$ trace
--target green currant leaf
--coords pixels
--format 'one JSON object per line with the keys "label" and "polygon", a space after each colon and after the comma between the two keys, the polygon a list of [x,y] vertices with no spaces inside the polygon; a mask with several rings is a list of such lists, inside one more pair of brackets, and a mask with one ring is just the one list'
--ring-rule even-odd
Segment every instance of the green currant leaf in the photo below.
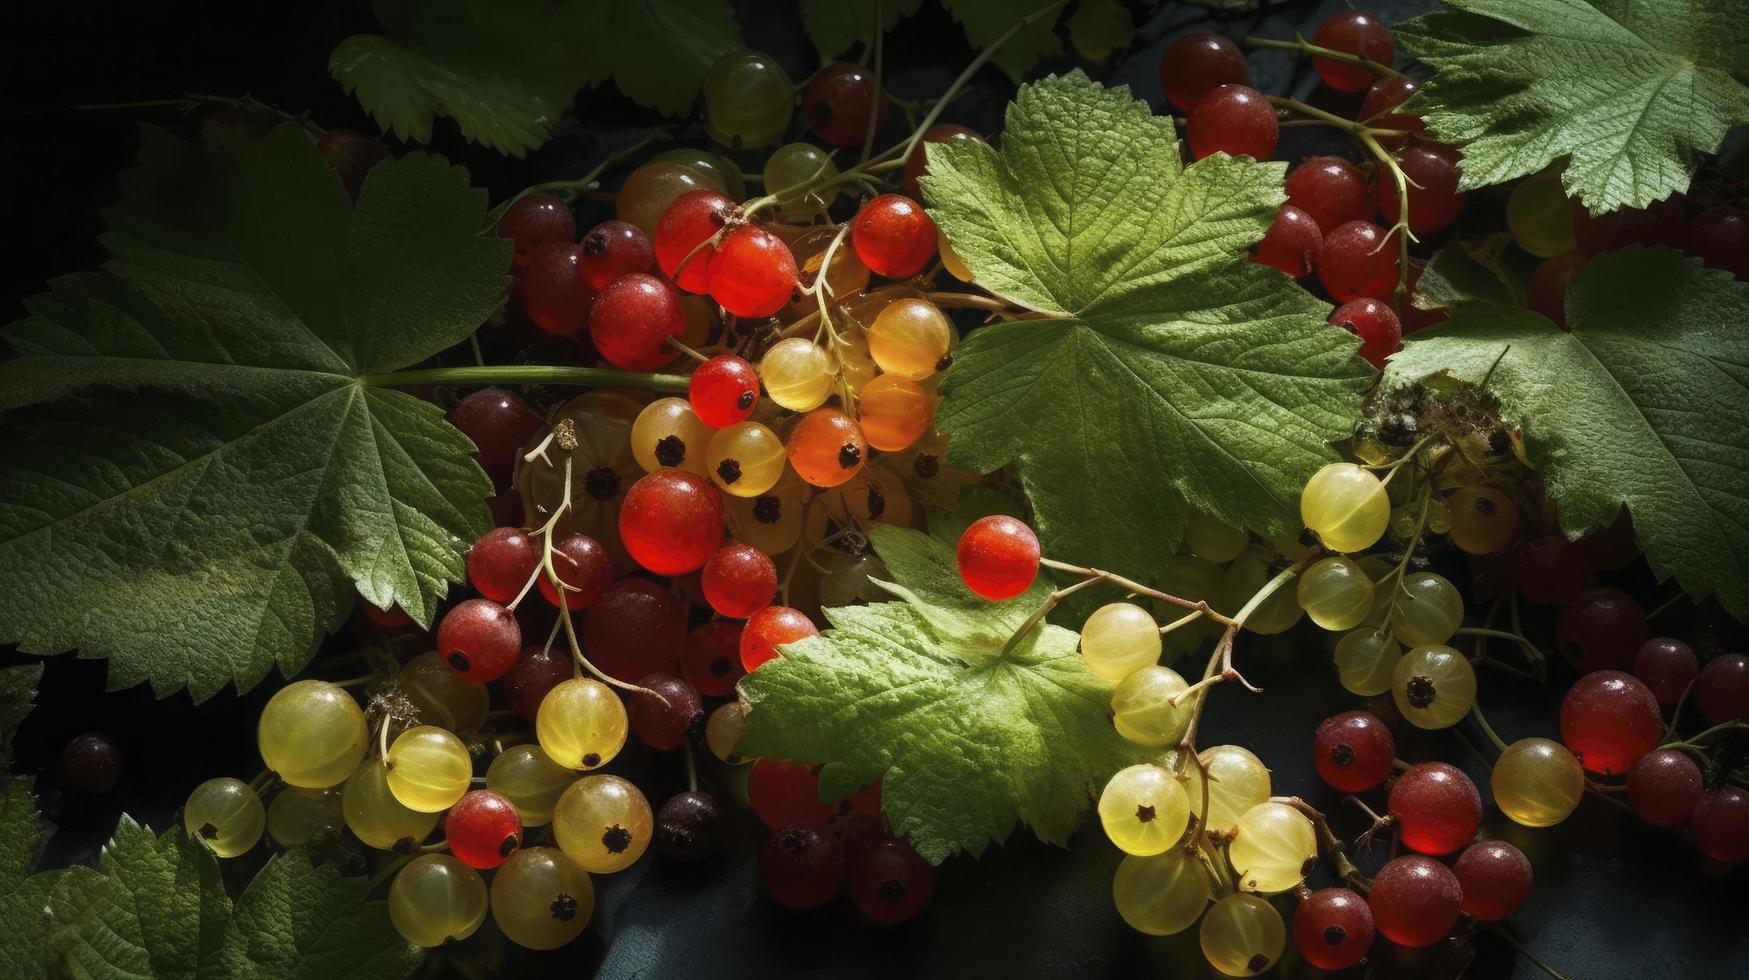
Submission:
{"label": "green currant leaf", "polygon": [[985,327],[970,334],[943,384],[938,426],[950,436],[950,461],[984,471],[1017,462],[1047,555],[1132,573],[1149,569],[1179,544],[1186,500],[1231,524],[1273,534],[1298,531],[1297,499],[1303,480],[1334,455],[1329,442],[1346,436],[1374,373],[1355,356],[1358,340],[1324,321],[1330,309],[1274,270],[1247,261],[1245,249],[1261,238],[1283,198],[1282,166],[1217,155],[1184,168],[1170,122],[1120,89],[1104,89],[1078,71],[1022,87],[1008,114],[1000,152],[978,144],[932,144],[924,185],[932,213],[981,286],[1040,315]]}
{"label": "green currant leaf", "polygon": [[0,368],[0,468],[0,639],[40,655],[78,648],[85,657],[108,657],[114,688],[149,681],[160,697],[185,686],[200,701],[232,682],[247,690],[277,664],[288,677],[302,667],[360,594],[380,607],[398,606],[428,624],[450,581],[461,581],[461,545],[489,528],[488,482],[471,458],[472,446],[430,403],[370,384],[370,376],[418,362],[462,339],[493,311],[504,289],[509,243],[478,234],[487,203],[460,169],[419,153],[372,169],[356,209],[300,127],[287,124],[259,142],[218,130],[203,148],[148,130],[141,167],[124,176],[128,197],[108,214],[108,271],[64,277],[26,305],[32,315],[1,330],[19,355]]}
{"label": "green currant leaf", "polygon": [[1532,174],[1566,156],[1563,185],[1593,213],[1646,205],[1688,188],[1697,152],[1716,153],[1727,131],[1749,120],[1749,20],[1741,6],[1704,0],[1666,0],[1638,4],[1627,0],[1446,0],[1446,9],[1397,25],[1396,32],[1408,52],[1438,70],[1411,103],[1441,140],[1464,149],[1460,187],[1471,190]]}
{"label": "green currant leaf", "polygon": [[0,974],[11,978],[52,975],[73,938],[72,932],[107,895],[106,881],[99,875],[85,867],[37,872],[44,845],[44,830],[29,778],[12,776],[0,780],[0,915],[7,927],[0,931]]}
{"label": "green currant leaf", "polygon": [[1136,30],[1132,12],[1121,0],[1082,0],[1065,24],[1071,43],[1079,55],[1091,62],[1104,63],[1129,46],[1134,38]]}
{"label": "green currant leaf", "polygon": [[739,31],[727,0],[433,0],[393,0],[375,4],[385,35],[358,34],[341,41],[330,57],[329,71],[385,129],[404,139],[427,143],[437,114],[454,118],[466,138],[515,157],[544,144],[580,87],[613,77],[628,97],[671,116],[687,113],[705,71],[721,55],[739,46]]}
{"label": "green currant leaf", "polygon": [[44,666],[39,663],[0,668],[0,768],[10,763],[12,740],[18,727],[33,708]]}
{"label": "green currant leaf", "polygon": [[1733,326],[1749,321],[1749,287],[1668,249],[1636,247],[1596,259],[1569,285],[1566,310],[1571,334],[1523,308],[1480,303],[1459,307],[1450,321],[1412,336],[1389,365],[1384,383],[1393,388],[1438,374],[1473,383],[1487,377],[1487,391],[1500,401],[1503,420],[1522,428],[1532,464],[1542,476],[1570,538],[1612,524],[1625,504],[1652,569],[1661,579],[1673,576],[1696,600],[1711,594],[1738,619],[1749,617],[1749,338]]}
{"label": "green currant leaf", "polygon": [[[1122,741],[1107,719],[1113,686],[1089,671],[1077,652],[1078,634],[1056,626],[1040,625],[1000,658],[1015,609],[1009,604],[990,604],[983,618],[970,609],[945,610],[935,602],[936,581],[953,573],[951,556],[920,532],[886,527],[878,532],[875,548],[910,596],[907,601],[826,610],[831,628],[820,636],[786,646],[778,657],[740,681],[740,694],[751,708],[740,751],[827,766],[823,796],[834,796],[882,778],[883,809],[895,833],[906,836],[924,857],[937,863],[961,849],[976,854],[1009,834],[1018,819],[1047,842],[1063,845],[1112,771],[1147,757],[1147,750]],[[979,638],[945,636],[937,623],[969,623]]]}
{"label": "green currant leaf", "polygon": [[909,603],[958,654],[970,659],[996,651],[1048,596],[1051,590],[1048,580],[1041,575],[1024,594],[1002,602],[989,602],[970,592],[958,574],[955,551],[957,539],[936,533],[922,534],[886,524],[869,527],[867,534],[895,581],[878,583],[901,600]]}
{"label": "green currant leaf", "polygon": [[880,19],[878,30],[883,33],[892,30],[899,21],[916,13],[922,0],[802,0],[802,20],[804,29],[817,48],[822,61],[830,61],[856,45],[872,43],[877,13]]}
{"label": "green currant leaf", "polygon": [[1414,305],[1424,309],[1447,308],[1470,302],[1489,302],[1522,305],[1529,274],[1536,262],[1514,246],[1510,235],[1499,233],[1468,239],[1457,239],[1437,251],[1424,268],[1413,297]]}
{"label": "green currant leaf", "polygon": [[[1022,19],[1045,6],[1044,0],[942,0],[943,5],[962,26],[968,43],[976,50],[988,47]],[[1043,58],[1062,55],[1062,44],[1054,29],[1062,12],[1058,11],[1022,28],[996,52],[991,61],[1016,83]]]}
{"label": "green currant leaf", "polygon": [[301,851],[271,858],[234,906],[224,888],[218,861],[206,847],[177,828],[158,836],[124,815],[115,836],[98,860],[106,892],[80,924],[66,952],[66,973],[74,978],[141,977],[227,980],[269,976],[329,980],[390,980],[410,976],[420,963],[422,952],[402,941],[389,921],[384,901],[367,901],[368,881],[344,878],[331,868],[313,866]]}

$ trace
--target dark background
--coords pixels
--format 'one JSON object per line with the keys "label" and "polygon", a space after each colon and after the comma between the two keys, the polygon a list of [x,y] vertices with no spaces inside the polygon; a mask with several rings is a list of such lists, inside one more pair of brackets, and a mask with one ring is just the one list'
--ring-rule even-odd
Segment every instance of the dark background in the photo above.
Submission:
{"label": "dark background", "polygon": [[[489,923],[474,940],[433,959],[433,974],[728,976],[786,974],[832,976],[1211,976],[1196,947],[1195,930],[1157,940],[1128,930],[1112,909],[1108,885],[1121,856],[1095,828],[1082,831],[1067,852],[1042,845],[1023,831],[977,860],[954,858],[939,869],[934,907],[918,921],[890,931],[861,926],[844,901],[807,916],[782,912],[760,898],[752,861],[759,830],[738,810],[727,857],[701,869],[647,859],[620,875],[596,879],[599,905],[586,937],[556,955],[503,951]],[[265,21],[234,4],[33,4],[10,12],[0,55],[9,151],[1,156],[8,238],[0,318],[11,319],[48,278],[99,263],[100,210],[119,194],[114,174],[134,157],[138,120],[178,123],[166,110],[77,111],[72,106],[165,98],[188,92],[254,96],[332,127],[376,128],[325,72],[327,54],[343,36],[373,29],[367,3],[277,8]],[[1714,977],[1749,973],[1742,937],[1749,876],[1707,868],[1681,836],[1652,830],[1590,797],[1571,820],[1549,831],[1525,831],[1490,809],[1484,828],[1519,845],[1536,864],[1536,891],[1512,924],[1525,945],[1555,968],[1575,978]],[[251,737],[256,715],[277,680],[240,697],[223,693],[197,708],[182,694],[156,702],[145,688],[106,693],[104,664],[67,656],[49,659],[38,708],[18,735],[15,769],[45,773],[38,786],[54,832],[51,862],[91,860],[122,811],[162,829],[193,785],[216,774],[248,776],[260,768]],[[1305,629],[1281,638],[1242,640],[1239,661],[1264,696],[1224,685],[1213,695],[1201,741],[1244,743],[1273,767],[1276,793],[1299,793],[1331,814],[1339,833],[1352,836],[1364,823],[1314,776],[1309,758],[1310,732],[1327,715],[1359,705],[1337,684],[1318,633]],[[497,201],[538,180],[576,176],[607,151],[641,135],[654,119],[609,88],[585,91],[553,142],[527,160],[510,160],[467,144],[441,119],[432,148],[466,164]],[[1093,74],[1161,106],[1155,66],[1169,40],[1193,28],[1289,37],[1340,4],[1277,3],[1260,13],[1221,19],[1177,4],[1149,13],[1132,49]],[[939,94],[971,56],[959,29],[932,1],[885,42],[888,90],[911,99]],[[1412,954],[1378,942],[1373,961],[1380,975],[1522,977],[1543,975],[1499,937],[1483,936]],[[110,732],[127,756],[123,785],[106,799],[67,798],[58,788],[53,763],[66,738],[88,729]],[[1553,709],[1567,680],[1558,670],[1541,687],[1494,674],[1484,675],[1482,703],[1505,738],[1556,734]],[[748,45],[773,53],[800,80],[818,64],[789,4],[741,1],[739,16]],[[1296,94],[1351,114],[1358,101],[1316,88],[1311,72],[1277,51],[1252,54],[1257,88]],[[1483,741],[1467,723],[1453,733],[1411,738],[1398,751],[1411,760],[1441,758],[1465,766],[1487,794]],[[1676,605],[1652,629],[1688,638],[1703,652],[1744,646],[1741,629],[1713,612]],[[993,133],[1012,86],[988,69],[943,118]],[[659,800],[682,780],[676,762],[629,751],[622,764]],[[1286,130],[1278,159],[1295,159],[1314,147],[1353,153],[1311,130]],[[1671,593],[1637,568],[1616,577],[1653,606]],[[1390,0],[1360,5],[1394,22],[1430,6],[1425,0]],[[1499,227],[1499,195],[1481,194],[1465,221]],[[262,849],[226,866],[233,885],[244,883],[265,855]],[[703,778],[726,798],[735,796],[735,774],[707,766]],[[1314,975],[1290,954],[1275,975]],[[1547,643],[1547,617],[1533,615],[1528,629]],[[341,650],[365,638],[349,630],[330,646]],[[1361,859],[1369,871],[1385,858],[1376,852]],[[677,145],[706,145],[697,131]],[[599,219],[585,207],[579,229]]]}

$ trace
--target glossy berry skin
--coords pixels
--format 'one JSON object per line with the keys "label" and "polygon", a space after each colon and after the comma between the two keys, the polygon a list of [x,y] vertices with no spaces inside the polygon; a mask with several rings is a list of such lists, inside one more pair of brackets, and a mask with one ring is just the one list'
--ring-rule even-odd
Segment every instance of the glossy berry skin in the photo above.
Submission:
{"label": "glossy berry skin", "polygon": [[[1312,40],[1315,45],[1350,54],[1360,55],[1379,65],[1390,67],[1394,59],[1395,47],[1394,37],[1384,22],[1354,9],[1333,13],[1318,25]],[[1325,58],[1313,58],[1314,67],[1326,85],[1340,92],[1353,93],[1364,92],[1373,84],[1377,74],[1367,68]]]}
{"label": "glossy berry skin", "polygon": [[1654,826],[1673,827],[1687,822],[1704,793],[1703,775],[1699,767],[1687,753],[1673,749],[1655,749],[1641,757],[1628,772],[1626,784],[1628,800],[1637,816]]}
{"label": "glossy berry skin", "polygon": [[1386,301],[1370,297],[1362,297],[1344,303],[1332,312],[1329,322],[1354,332],[1362,341],[1358,354],[1371,365],[1382,370],[1388,357],[1402,349],[1402,323]]}
{"label": "glossy berry skin", "polygon": [[519,397],[504,389],[495,387],[478,390],[463,398],[449,414],[449,422],[476,444],[478,462],[498,487],[505,486],[511,477],[515,460],[522,448],[542,426],[542,419]]}
{"label": "glossy berry skin", "polygon": [[1699,675],[1700,667],[1698,659],[1689,645],[1677,639],[1666,637],[1653,637],[1642,644],[1633,661],[1633,674],[1647,686],[1661,705],[1675,705]]}
{"label": "glossy berry skin", "polygon": [[714,796],[700,791],[681,791],[664,802],[657,812],[652,843],[657,853],[671,860],[687,863],[701,862],[714,857],[721,850],[723,811]]}
{"label": "glossy berry skin", "polygon": [[1168,47],[1159,64],[1159,74],[1162,88],[1169,102],[1181,112],[1187,112],[1208,92],[1222,84],[1250,85],[1252,77],[1243,51],[1229,38],[1214,33],[1199,32],[1185,35]]}
{"label": "glossy berry skin", "polygon": [[1327,233],[1346,222],[1371,220],[1375,207],[1370,197],[1366,180],[1359,168],[1348,160],[1332,156],[1314,156],[1307,159],[1289,172],[1285,184],[1289,204],[1299,208],[1315,220],[1321,232]]}
{"label": "glossy berry skin", "polygon": [[701,568],[721,543],[725,534],[721,494],[708,479],[684,470],[662,469],[640,478],[625,494],[618,519],[622,542],[628,554],[641,566],[660,575],[681,575]]}
{"label": "glossy berry skin", "polygon": [[774,605],[755,612],[747,621],[740,638],[739,651],[742,666],[748,673],[779,655],[778,647],[818,634],[818,629],[805,614],[794,608]]}
{"label": "glossy berry skin", "polygon": [[1741,654],[1724,654],[1713,658],[1706,663],[1695,682],[1694,699],[1703,717],[1712,725],[1749,719],[1749,658]]}
{"label": "glossy berry skin", "polygon": [[1314,272],[1324,238],[1316,222],[1305,212],[1289,204],[1282,206],[1264,236],[1252,250],[1251,261],[1273,267],[1293,278],[1300,278]]}
{"label": "glossy berry skin", "polygon": [[1695,838],[1702,851],[1715,860],[1728,863],[1749,859],[1749,792],[1734,786],[1726,786],[1707,793],[1695,807],[1690,819]]}
{"label": "glossy berry skin", "polygon": [[1682,204],[1673,196],[1652,203],[1644,208],[1623,208],[1593,217],[1583,206],[1574,209],[1573,228],[1577,249],[1588,258],[1622,249],[1632,244],[1661,245],[1679,250],[1685,249],[1689,243],[1690,227]]}
{"label": "glossy berry skin", "polygon": [[481,789],[468,792],[450,808],[444,819],[445,834],[451,853],[468,866],[481,870],[495,868],[519,848],[522,842],[522,824],[517,810],[510,800],[490,790]]}
{"label": "glossy berry skin", "polygon": [[1388,809],[1396,819],[1402,842],[1407,848],[1424,854],[1443,855],[1458,850],[1473,839],[1480,825],[1481,799],[1475,784],[1463,772],[1448,764],[1435,762],[1415,765],[1398,777],[1389,794]]}
{"label": "glossy berry skin", "polygon": [[780,759],[760,758],[754,761],[748,775],[747,790],[748,800],[756,815],[769,828],[775,830],[797,823],[825,823],[833,817],[837,808],[819,800],[819,776],[812,767]]}
{"label": "glossy berry skin", "polygon": [[[1408,181],[1409,227],[1418,234],[1429,233],[1444,229],[1457,219],[1469,196],[1458,190],[1460,152],[1444,145],[1424,140],[1412,140],[1395,155]],[[1399,219],[1398,196],[1394,176],[1382,167],[1374,178],[1372,186],[1373,200],[1386,219],[1394,223]]]}
{"label": "glossy berry skin", "polygon": [[714,247],[704,244],[726,226],[736,211],[736,202],[716,191],[700,187],[682,194],[664,211],[652,233],[652,245],[659,268],[678,287],[692,293],[706,293],[709,285],[709,266]]}
{"label": "glossy berry skin", "polygon": [[821,408],[808,413],[792,430],[786,445],[786,453],[791,466],[804,481],[816,487],[829,488],[848,482],[860,472],[868,457],[866,441],[854,419],[835,409]]}
{"label": "glossy berry skin", "polygon": [[446,666],[471,683],[484,683],[501,677],[517,659],[521,649],[521,630],[513,614],[499,604],[486,599],[469,599],[452,608],[439,624],[436,639],[438,653]]}
{"label": "glossy berry skin", "polygon": [[681,336],[685,328],[685,314],[679,295],[668,283],[651,275],[635,273],[614,280],[596,299],[589,316],[590,338],[603,358],[614,367],[629,371],[651,371],[673,360],[674,352],[666,345],[669,338]]}
{"label": "glossy berry skin", "polygon": [[1625,774],[1639,758],[1656,747],[1662,738],[1663,725],[1657,701],[1648,688],[1634,677],[1620,671],[1604,670],[1585,675],[1577,680],[1563,699],[1560,712],[1561,739],[1589,772],[1609,774]]}
{"label": "glossy berry skin", "polygon": [[580,271],[580,249],[573,243],[566,241],[539,245],[533,249],[528,260],[519,271],[515,286],[515,298],[529,321],[546,333],[563,337],[574,336],[586,330],[590,322],[591,304],[596,292],[582,279]]}
{"label": "glossy berry skin", "polygon": [[770,605],[777,593],[778,581],[776,566],[769,556],[747,544],[737,541],[730,541],[717,550],[704,565],[701,574],[701,587],[707,601],[716,612],[725,617],[742,620]]}
{"label": "glossy berry skin", "polygon": [[617,679],[632,682],[651,672],[670,670],[680,656],[686,641],[686,607],[663,585],[646,578],[621,578],[603,592],[584,619],[583,628],[584,649],[596,665]]}
{"label": "glossy berry skin", "polygon": [[661,750],[678,749],[688,738],[703,733],[705,714],[699,694],[681,678],[667,673],[650,674],[636,682],[638,686],[654,692],[661,698],[641,692],[632,692],[629,698],[629,720],[632,733],[651,748]]}
{"label": "glossy berry skin", "polygon": [[1317,890],[1300,902],[1294,914],[1293,931],[1296,946],[1304,959],[1318,969],[1332,971],[1345,969],[1359,962],[1369,951],[1375,932],[1372,912],[1365,898],[1350,889],[1337,887]]}
{"label": "glossy berry skin", "polygon": [[570,208],[563,202],[545,194],[526,194],[514,201],[499,218],[496,228],[497,236],[511,239],[514,244],[514,263],[516,267],[526,266],[536,246],[552,243],[571,243],[575,234],[575,222]]}
{"label": "glossy berry skin", "polygon": [[984,138],[976,131],[962,125],[937,123],[926,130],[920,143],[905,159],[901,189],[902,193],[914,200],[922,200],[919,179],[927,173],[927,144],[964,140],[982,143]]}
{"label": "glossy berry skin", "polygon": [[1471,845],[1459,857],[1452,868],[1462,891],[1464,912],[1481,921],[1498,921],[1515,913],[1528,897],[1533,883],[1533,873],[1531,863],[1519,849],[1504,841],[1488,840]]}
{"label": "glossy berry skin", "polygon": [[710,358],[695,369],[689,381],[688,400],[700,420],[712,428],[720,429],[748,420],[760,400],[760,380],[755,366],[743,358],[730,354],[721,354]]}
{"label": "glossy berry skin", "polygon": [[802,96],[803,114],[810,127],[823,143],[840,148],[854,148],[863,146],[871,117],[875,120],[876,133],[884,125],[888,107],[887,95],[878,89],[874,76],[866,69],[853,63],[835,62],[820,69],[808,82]]}
{"label": "glossy berry skin", "polygon": [[1632,596],[1613,588],[1597,588],[1583,593],[1563,605],[1556,621],[1556,644],[1563,657],[1576,669],[1583,673],[1604,669],[1620,671],[1630,670],[1637,652],[1646,639],[1647,628],[1644,610]]}
{"label": "glossy berry skin", "polygon": [[86,733],[69,739],[59,757],[59,770],[63,786],[70,792],[87,795],[101,795],[111,792],[119,781],[121,770],[121,755],[111,740],[102,734]]}
{"label": "glossy berry skin", "polygon": [[[613,580],[615,571],[612,559],[605,547],[593,538],[582,534],[573,534],[555,543],[551,566],[562,584],[565,603],[570,610],[584,609],[591,605]],[[544,598],[556,607],[559,602],[558,593],[544,567],[537,581],[537,587]]]}
{"label": "glossy berry skin", "polygon": [[758,855],[759,876],[763,889],[777,904],[793,910],[805,910],[815,908],[831,900],[843,887],[846,869],[846,860],[843,846],[821,828],[806,823],[786,827],[768,837]]}
{"label": "glossy berry skin", "polygon": [[1738,281],[1749,281],[1749,213],[1740,208],[1720,204],[1696,216],[1691,225],[1687,254],[1701,260],[1705,266],[1730,273]]}
{"label": "glossy berry skin", "polygon": [[876,842],[856,849],[849,858],[847,891],[852,902],[863,916],[880,925],[894,925],[916,917],[928,905],[933,893],[933,868],[903,841],[890,839]]}
{"label": "glossy berry skin", "polygon": [[628,222],[612,220],[596,225],[585,234],[579,244],[579,271],[585,282],[595,291],[600,291],[622,276],[634,273],[654,273],[657,268],[652,244],[642,230]]}
{"label": "glossy berry skin", "polygon": [[1218,152],[1267,160],[1274,151],[1279,137],[1278,121],[1275,110],[1262,94],[1246,85],[1223,84],[1207,92],[1189,112],[1186,128],[1186,136],[1193,158],[1199,160]]}
{"label": "glossy berry skin", "polygon": [[733,693],[736,681],[746,673],[740,658],[739,647],[744,625],[730,620],[713,620],[693,630],[688,636],[681,660],[682,677],[702,695],[710,697],[724,697]]}
{"label": "glossy berry skin", "polygon": [[956,556],[959,573],[967,588],[982,598],[993,601],[1010,599],[1026,591],[1037,576],[1041,552],[1038,540],[1032,529],[1018,519],[1004,515],[991,515],[975,521],[962,534],[957,546]]}
{"label": "glossy berry skin", "polygon": [[1319,279],[1333,300],[1341,304],[1363,297],[1388,300],[1396,287],[1398,275],[1398,245],[1385,228],[1365,221],[1355,221],[1338,226],[1326,235],[1318,266]]}
{"label": "glossy berry skin", "polygon": [[893,278],[906,278],[920,273],[936,254],[938,233],[935,223],[917,202],[901,194],[884,194],[866,203],[853,220],[851,234],[852,243],[859,259],[874,273]]}
{"label": "glossy berry skin", "polygon": [[1549,319],[1562,330],[1568,330],[1565,309],[1565,300],[1568,286],[1573,277],[1583,270],[1588,260],[1578,251],[1569,251],[1544,260],[1533,270],[1526,287],[1527,304],[1530,309]]}
{"label": "glossy berry skin", "polygon": [[535,541],[520,528],[499,527],[488,532],[475,542],[468,554],[466,564],[469,583],[486,598],[498,603],[509,603],[528,582],[540,561],[540,551]]}
{"label": "glossy berry skin", "polygon": [[[1421,83],[1407,76],[1382,76],[1372,83],[1363,99],[1358,120],[1374,128],[1396,130],[1411,133],[1425,131],[1425,121],[1414,115],[1389,111],[1403,103],[1419,89]],[[1403,137],[1386,137],[1381,140],[1387,147],[1394,148],[1402,143]]]}
{"label": "glossy berry skin", "polygon": [[1395,858],[1381,868],[1373,882],[1369,903],[1378,933],[1398,945],[1414,948],[1432,945],[1450,933],[1462,912],[1463,897],[1460,883],[1454,873],[1436,860],[1419,855]]}
{"label": "glossy berry skin", "polygon": [[523,650],[516,661],[501,679],[501,686],[510,709],[530,724],[535,722],[541,702],[553,687],[576,676],[576,667],[570,654],[556,647],[550,648],[532,646]]}
{"label": "glossy berry skin", "polygon": [[761,318],[775,314],[789,302],[797,284],[798,271],[794,257],[787,245],[775,235],[760,227],[742,226],[727,234],[711,256],[708,270],[710,293],[713,299],[730,313],[743,318]]}
{"label": "glossy berry skin", "polygon": [[1318,726],[1313,738],[1313,757],[1318,774],[1327,784],[1344,793],[1360,793],[1381,785],[1390,775],[1395,754],[1395,740],[1387,726],[1371,712],[1351,711],[1330,717]]}

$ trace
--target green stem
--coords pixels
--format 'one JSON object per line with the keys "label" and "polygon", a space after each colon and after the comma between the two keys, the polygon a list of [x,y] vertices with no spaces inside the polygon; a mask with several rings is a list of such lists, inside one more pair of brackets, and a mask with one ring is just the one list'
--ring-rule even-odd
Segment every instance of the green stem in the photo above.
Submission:
{"label": "green stem", "polygon": [[403,370],[360,377],[357,382],[364,387],[404,387],[428,385],[550,384],[589,387],[625,387],[684,394],[690,381],[683,375],[625,372],[611,369],[549,365],[490,365]]}
{"label": "green stem", "polygon": [[1471,713],[1484,733],[1500,752],[1505,752],[1508,746],[1488,722],[1480,707],[1479,702],[1472,702]]}
{"label": "green stem", "polygon": [[1291,41],[1248,36],[1243,39],[1243,43],[1249,46],[1293,51],[1303,56],[1311,56],[1361,67],[1380,75],[1402,77],[1405,73],[1360,54],[1340,51],[1313,44],[1298,36]]}

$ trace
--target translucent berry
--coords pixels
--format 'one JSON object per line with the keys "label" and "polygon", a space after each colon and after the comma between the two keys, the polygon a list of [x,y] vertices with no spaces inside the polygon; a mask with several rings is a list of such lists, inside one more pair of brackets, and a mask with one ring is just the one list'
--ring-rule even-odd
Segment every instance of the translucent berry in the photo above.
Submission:
{"label": "translucent berry", "polygon": [[651,242],[642,230],[627,222],[612,220],[597,225],[585,234],[579,244],[579,270],[585,282],[598,292],[622,276],[634,273],[654,273],[657,268]]}
{"label": "translucent berry", "polygon": [[590,337],[603,358],[615,367],[629,371],[651,371],[668,363],[675,354],[667,345],[668,338],[681,336],[685,326],[684,308],[674,288],[655,276],[633,272],[614,281],[596,298],[589,317]]}
{"label": "translucent berry", "polygon": [[885,194],[871,200],[860,209],[852,224],[851,239],[858,256],[869,269],[877,274],[893,278],[906,278],[920,273],[936,254],[937,229],[934,222],[916,201],[899,194]]}
{"label": "translucent berry", "polygon": [[749,673],[764,663],[778,656],[780,647],[818,634],[818,629],[806,615],[798,610],[787,606],[768,606],[749,617],[740,638],[739,652],[742,665]]}
{"label": "translucent berry", "polygon": [[1036,534],[1024,523],[1015,518],[1003,515],[992,515],[977,520],[963,532],[957,546],[957,564],[962,580],[973,593],[985,599],[995,601],[1013,598],[1026,591],[1037,576],[1040,558],[1040,547]]}
{"label": "translucent berry", "polygon": [[513,615],[501,604],[485,599],[470,599],[459,604],[448,612],[440,623],[436,637],[437,649],[446,666],[472,683],[484,683],[501,677],[516,660],[522,645],[521,629]]}
{"label": "translucent berry", "polygon": [[725,534],[721,494],[707,479],[683,470],[663,469],[639,479],[626,493],[619,515],[619,531],[627,553],[641,566],[660,575],[682,575],[700,568],[721,543]]}
{"label": "translucent berry", "polygon": [[519,848],[522,842],[522,823],[516,807],[509,799],[493,791],[482,789],[468,792],[450,808],[444,819],[445,835],[452,854],[470,867],[478,869],[495,868]]}
{"label": "translucent berry", "polygon": [[1166,49],[1159,64],[1159,74],[1162,87],[1170,103],[1181,112],[1188,112],[1200,98],[1219,85],[1226,84],[1250,85],[1252,78],[1244,53],[1232,40],[1217,34],[1198,32],[1182,36]]}
{"label": "translucent berry", "polygon": [[1281,207],[1265,235],[1251,251],[1251,261],[1275,268],[1293,278],[1300,278],[1313,273],[1322,247],[1323,238],[1316,222],[1305,212],[1290,204]]}
{"label": "translucent berry", "polygon": [[1265,160],[1273,154],[1279,135],[1278,122],[1275,110],[1262,94],[1246,85],[1224,84],[1212,89],[1202,96],[1189,112],[1185,135],[1194,159],[1200,159],[1219,152]]}

